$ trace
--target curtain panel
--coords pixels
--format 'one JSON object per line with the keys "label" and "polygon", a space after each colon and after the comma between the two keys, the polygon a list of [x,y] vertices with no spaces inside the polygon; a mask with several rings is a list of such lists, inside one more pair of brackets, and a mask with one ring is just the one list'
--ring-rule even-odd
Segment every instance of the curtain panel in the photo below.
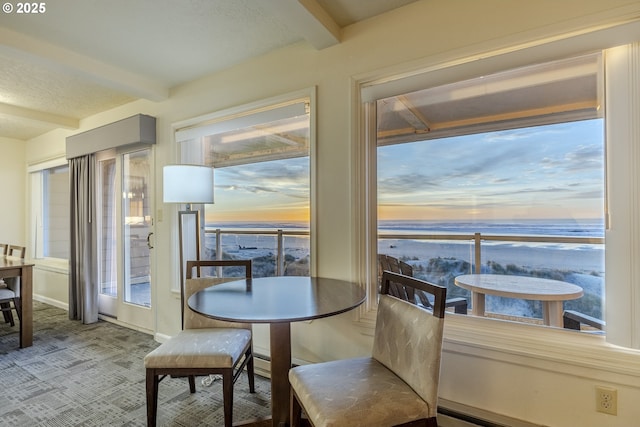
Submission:
{"label": "curtain panel", "polygon": [[70,233],[69,300],[69,318],[73,320],[80,320],[85,324],[93,323],[98,321],[97,253],[96,237],[97,231],[95,214],[95,172],[96,164],[94,154],[69,159],[70,195]]}

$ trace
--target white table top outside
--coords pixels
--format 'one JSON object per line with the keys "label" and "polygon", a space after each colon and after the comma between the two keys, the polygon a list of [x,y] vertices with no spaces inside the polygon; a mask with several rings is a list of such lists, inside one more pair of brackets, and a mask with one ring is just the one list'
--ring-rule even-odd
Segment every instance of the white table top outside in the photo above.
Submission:
{"label": "white table top outside", "polygon": [[470,274],[455,277],[455,285],[471,291],[486,294],[513,298],[546,301],[551,301],[568,300],[580,298],[583,294],[583,289],[577,285],[561,281],[535,277],[508,275],[486,274]]}

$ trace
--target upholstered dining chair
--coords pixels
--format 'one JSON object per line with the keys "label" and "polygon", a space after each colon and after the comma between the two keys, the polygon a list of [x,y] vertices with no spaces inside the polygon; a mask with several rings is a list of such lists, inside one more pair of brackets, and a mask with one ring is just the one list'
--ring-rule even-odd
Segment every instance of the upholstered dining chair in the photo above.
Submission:
{"label": "upholstered dining chair", "polygon": [[[15,310],[19,320],[21,321],[20,284],[18,277],[3,278],[3,284],[0,288],[0,311],[2,311],[6,323],[10,323],[11,327],[15,326],[15,321],[13,317],[12,310]],[[24,259],[26,252],[26,247],[15,245],[4,245],[4,255]]]}
{"label": "upholstered dining chair", "polygon": [[[201,269],[208,267],[241,267],[245,269],[242,278],[251,278],[251,260],[205,260],[201,261],[188,261],[184,287],[181,291],[183,330],[145,356],[144,360],[146,376],[147,426],[156,426],[159,381],[167,376],[180,377],[188,377],[190,393],[195,393],[195,376],[206,376],[214,374],[222,376],[224,419],[225,427],[232,427],[233,395],[233,386],[246,366],[250,392],[254,393],[254,365],[252,349],[252,333],[250,324],[218,321],[195,313],[187,305],[188,298],[196,292],[208,287],[233,280],[238,280],[240,277],[201,277]],[[192,276],[195,268],[197,277]]]}
{"label": "upholstered dining chair", "polygon": [[[413,276],[413,267],[409,264],[395,257],[384,254],[378,254],[378,276],[382,277],[382,272],[386,270],[408,276]],[[415,290],[411,287],[405,288],[395,283],[391,283],[389,293],[392,295],[410,302],[415,302],[421,304],[426,307],[431,307],[431,303],[425,294],[419,290]],[[467,314],[468,310],[468,302],[466,298],[458,297],[454,297],[446,300],[445,307],[450,308],[454,308],[454,312],[458,314]]]}
{"label": "upholstered dining chair", "polygon": [[[355,358],[294,367],[288,372],[291,389],[291,426],[296,427],[301,425],[301,411],[305,411],[309,422],[315,427],[348,427],[437,426],[436,415],[445,308],[446,288],[414,278],[384,270],[382,277],[382,286],[379,300],[372,354],[370,357]],[[391,281],[420,290],[434,296],[433,311],[388,294]]]}

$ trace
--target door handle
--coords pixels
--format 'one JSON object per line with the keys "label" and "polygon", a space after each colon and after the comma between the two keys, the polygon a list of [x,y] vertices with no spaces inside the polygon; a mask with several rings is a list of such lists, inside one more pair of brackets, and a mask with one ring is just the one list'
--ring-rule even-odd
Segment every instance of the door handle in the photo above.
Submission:
{"label": "door handle", "polygon": [[147,243],[148,249],[152,249],[155,248],[151,245],[150,240],[151,236],[155,233],[151,232],[150,232],[147,237]]}

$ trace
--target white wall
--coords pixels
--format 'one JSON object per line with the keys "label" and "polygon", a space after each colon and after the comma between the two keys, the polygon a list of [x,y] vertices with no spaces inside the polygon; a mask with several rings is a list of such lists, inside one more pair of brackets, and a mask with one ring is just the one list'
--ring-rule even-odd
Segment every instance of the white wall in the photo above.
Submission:
{"label": "white wall", "polygon": [[0,241],[4,243],[21,245],[25,244],[24,230],[25,228],[24,211],[25,201],[25,172],[26,168],[25,159],[25,150],[26,142],[7,138],[0,138],[0,182],[2,182],[0,216]]}
{"label": "white wall", "polygon": [[[157,117],[158,140],[156,156],[156,170],[175,160],[171,123],[317,85],[318,114],[317,145],[317,192],[314,206],[317,210],[317,266],[319,275],[356,280],[361,269],[355,264],[359,258],[358,224],[363,220],[358,214],[355,164],[358,150],[355,92],[356,83],[371,76],[423,69],[447,61],[485,51],[493,51],[541,39],[581,32],[640,16],[640,0],[540,0],[533,2],[506,0],[425,0],[345,29],[342,44],[319,51],[302,42],[172,90],[170,99],[160,103],[140,101],[83,120],[78,132],[56,131],[27,142],[27,163],[34,163],[64,152],[64,137],[140,113]],[[597,337],[572,337],[565,331],[544,331],[489,322],[479,319],[457,319],[452,315],[448,320],[441,384],[442,399],[549,426],[633,426],[640,417],[640,354],[609,346]],[[310,362],[368,354],[371,344],[371,314],[366,309],[328,319],[293,325],[293,357]],[[157,317],[156,328],[158,336],[175,334],[179,327],[179,300],[170,290],[171,278],[177,278],[175,256],[175,208],[156,204],[156,213],[162,213],[163,220],[158,222],[155,235],[157,287],[153,302],[163,310]],[[594,412],[595,384],[614,385],[619,391],[619,414],[616,418]],[[42,298],[63,298],[59,288],[67,282],[54,278],[49,282],[45,271],[33,286]],[[256,327],[255,346],[260,353],[268,350],[267,328]],[[161,201],[162,183],[156,183],[156,199]],[[567,351],[562,350],[564,341],[572,344]]]}

